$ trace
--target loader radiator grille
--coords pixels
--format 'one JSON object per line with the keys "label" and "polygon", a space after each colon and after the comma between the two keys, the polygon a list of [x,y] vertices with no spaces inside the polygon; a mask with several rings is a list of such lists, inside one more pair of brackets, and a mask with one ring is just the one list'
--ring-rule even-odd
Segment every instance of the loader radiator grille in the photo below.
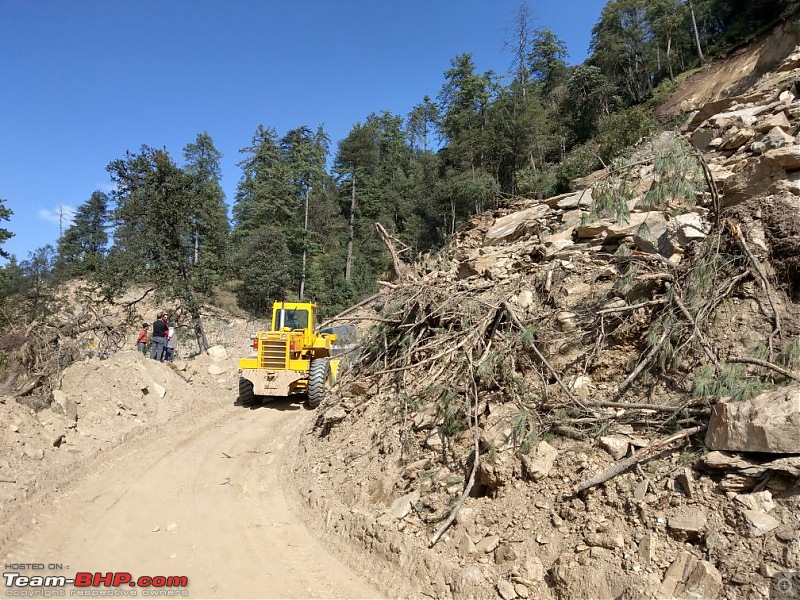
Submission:
{"label": "loader radiator grille", "polygon": [[287,368],[287,342],[279,340],[261,340],[261,346],[259,355],[260,359],[260,368],[275,370],[282,370]]}

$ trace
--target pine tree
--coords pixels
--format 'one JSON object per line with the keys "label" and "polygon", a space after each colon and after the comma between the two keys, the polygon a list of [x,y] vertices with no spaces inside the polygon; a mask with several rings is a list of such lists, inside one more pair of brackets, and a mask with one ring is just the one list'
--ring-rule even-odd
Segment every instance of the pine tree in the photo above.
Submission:
{"label": "pine tree", "polygon": [[200,351],[204,352],[208,346],[200,314],[201,299],[198,294],[198,284],[202,283],[192,262],[194,246],[192,237],[197,223],[194,197],[192,193],[193,177],[177,167],[165,149],[157,150],[144,146],[138,154],[126,153],[126,158],[113,161],[107,168],[117,188],[113,195],[115,232],[114,244],[110,257],[115,282],[147,281],[155,285],[159,298],[178,298],[189,312]]}
{"label": "pine tree", "polygon": [[91,275],[97,275],[103,267],[109,239],[106,231],[108,224],[108,196],[103,192],[95,191],[88,200],[77,209],[72,223],[66,230],[58,243],[58,257],[56,263],[56,268],[60,276],[70,278]]}
{"label": "pine tree", "polygon": [[[0,228],[0,257],[9,258],[9,254],[2,248],[2,244],[3,244],[14,235],[12,232],[4,228]],[[0,221],[9,221],[13,212],[5,206],[6,200],[0,198]]]}
{"label": "pine tree", "polygon": [[201,283],[200,289],[207,292],[225,269],[227,258],[227,249],[230,230],[224,193],[220,181],[221,177],[220,162],[222,156],[215,146],[207,131],[197,135],[195,142],[189,144],[184,148],[185,170],[189,178],[189,193],[193,199],[190,216],[190,242],[192,247],[191,262]]}

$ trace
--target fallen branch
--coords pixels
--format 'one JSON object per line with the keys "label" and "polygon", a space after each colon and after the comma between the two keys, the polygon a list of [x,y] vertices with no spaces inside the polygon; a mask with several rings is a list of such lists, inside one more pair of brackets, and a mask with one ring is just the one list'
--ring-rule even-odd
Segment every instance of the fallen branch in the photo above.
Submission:
{"label": "fallen branch", "polygon": [[658,341],[645,356],[639,364],[629,376],[619,386],[617,392],[618,395],[622,395],[630,386],[647,366],[652,358],[658,352],[668,336],[668,331],[664,331],[664,332]]}
{"label": "fallen branch", "polygon": [[650,306],[662,305],[666,303],[666,299],[658,299],[631,305],[629,305],[617,308],[612,308],[600,310],[595,313],[598,315],[603,315],[616,313],[627,312]]}
{"label": "fallen branch", "polygon": [[431,539],[429,547],[433,547],[453,522],[458,512],[463,505],[470,493],[474,484],[477,471],[479,464],[479,445],[480,437],[478,424],[479,410],[479,399],[477,385],[475,381],[474,370],[471,358],[468,351],[466,355],[468,363],[469,373],[468,381],[472,382],[472,393],[474,400],[472,432],[474,448],[474,457],[473,464],[469,479],[459,499],[451,511],[448,517],[445,521],[435,533]]}
{"label": "fallen branch", "polygon": [[330,323],[342,320],[344,316],[365,305],[373,301],[378,298],[382,294],[378,293],[365,299],[343,311],[334,316],[320,324],[319,327],[320,328],[324,327]]}
{"label": "fallen branch", "polygon": [[799,375],[772,363],[768,361],[749,357],[729,357],[726,361],[732,363],[751,364],[772,370],[784,376],[795,380],[800,381],[800,375]]}
{"label": "fallen branch", "polygon": [[773,313],[773,330],[770,335],[768,340],[770,355],[770,360],[774,354],[773,345],[773,341],[776,336],[781,337],[781,326],[780,315],[772,296],[770,283],[759,262],[752,253],[744,239],[742,232],[738,225],[733,224],[730,220],[725,219],[724,223],[734,238],[740,245],[752,267],[756,272]]}
{"label": "fallen branch", "polygon": [[[673,300],[685,318],[692,324],[693,330],[689,340],[697,336],[704,352],[709,359],[714,365],[717,373],[721,372],[722,368],[719,362],[714,354],[710,345],[701,332],[697,321],[692,315],[679,296],[676,291],[673,295]],[[673,287],[667,283],[667,289]]]}
{"label": "fallen branch", "polygon": [[706,429],[707,425],[701,425],[681,430],[638,451],[632,455],[615,463],[612,467],[604,471],[598,475],[577,485],[572,494],[576,495],[605,482],[611,479],[644,460],[662,451],[673,442],[696,434]]}
{"label": "fallen branch", "polygon": [[[400,260],[399,254],[410,248],[389,234],[380,222],[376,222],[374,226],[379,236],[391,255],[395,274],[398,279],[402,279],[409,272],[409,267]],[[399,252],[395,247],[395,242],[405,246]]]}
{"label": "fallen branch", "polygon": [[[566,393],[570,400],[588,412],[587,406],[573,395],[570,389],[564,383],[561,379],[558,373],[534,344],[530,346],[544,366],[548,369],[564,392]],[[512,308],[507,301],[503,301],[502,306],[517,327],[523,332],[526,330],[524,325],[517,316]]]}

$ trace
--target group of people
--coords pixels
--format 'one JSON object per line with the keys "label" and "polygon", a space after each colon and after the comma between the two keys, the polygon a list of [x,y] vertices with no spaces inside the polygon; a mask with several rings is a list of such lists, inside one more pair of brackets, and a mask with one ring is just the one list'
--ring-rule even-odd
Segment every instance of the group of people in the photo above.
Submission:
{"label": "group of people", "polygon": [[148,331],[149,325],[144,322],[137,338],[137,350],[145,354],[148,339],[151,343],[150,354],[150,358],[155,360],[172,362],[174,359],[174,355],[178,342],[176,326],[174,322],[170,323],[168,313],[160,312],[153,324],[152,334],[150,337]]}

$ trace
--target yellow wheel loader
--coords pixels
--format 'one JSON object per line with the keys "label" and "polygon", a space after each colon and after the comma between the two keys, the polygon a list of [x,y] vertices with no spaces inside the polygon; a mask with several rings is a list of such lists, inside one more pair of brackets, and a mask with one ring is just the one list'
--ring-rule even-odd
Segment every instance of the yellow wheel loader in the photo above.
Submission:
{"label": "yellow wheel loader", "polygon": [[335,334],[315,331],[317,304],[310,303],[274,302],[272,312],[271,331],[258,331],[253,340],[253,352],[250,357],[239,360],[239,396],[236,404],[247,405],[255,404],[260,396],[277,397],[286,397],[298,394],[307,395],[306,403],[311,408],[318,406],[324,398],[327,391],[337,379],[340,361],[332,357],[332,348],[336,338]]}

